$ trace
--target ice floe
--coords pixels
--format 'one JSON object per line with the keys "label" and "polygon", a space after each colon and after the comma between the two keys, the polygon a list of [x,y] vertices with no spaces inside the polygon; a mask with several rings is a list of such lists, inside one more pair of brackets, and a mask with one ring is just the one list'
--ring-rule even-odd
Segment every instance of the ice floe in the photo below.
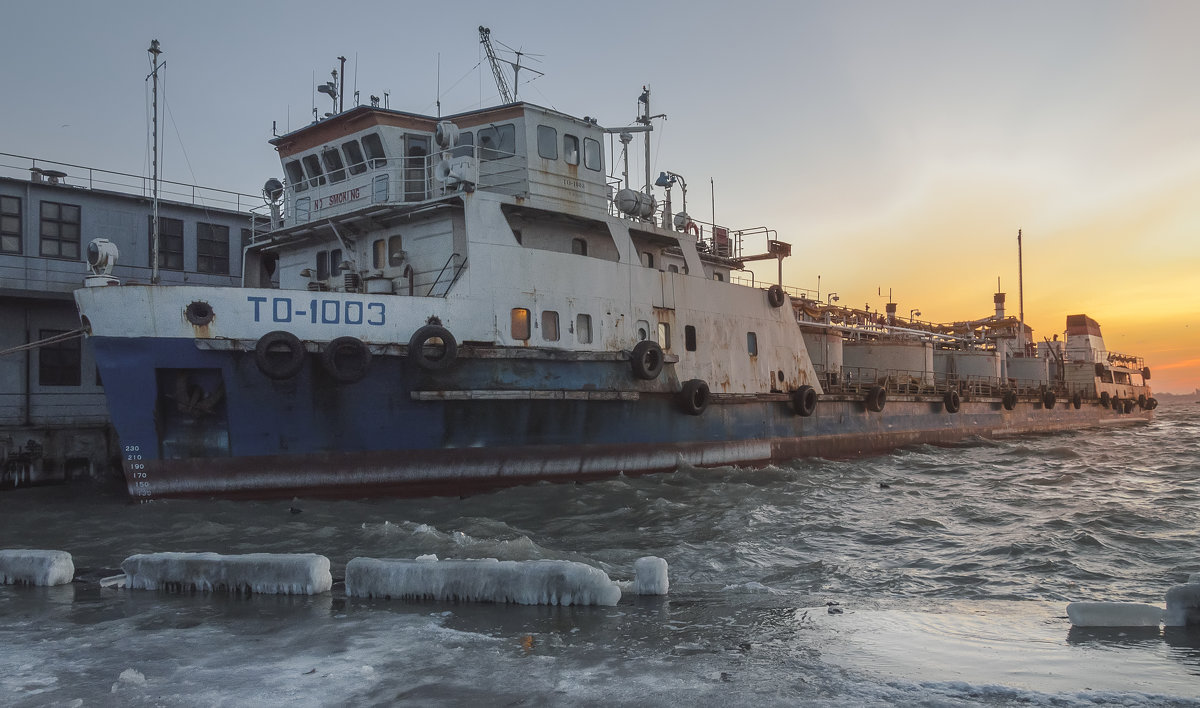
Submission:
{"label": "ice floe", "polygon": [[1121,627],[1158,626],[1163,620],[1164,609],[1149,604],[1126,602],[1072,602],[1066,607],[1068,616],[1073,625],[1079,627]]}
{"label": "ice floe", "polygon": [[155,553],[130,556],[120,565],[125,574],[124,586],[136,589],[193,589],[204,591],[248,592],[268,594],[312,595],[328,591],[332,585],[329,560],[325,556],[314,554],[283,554],[257,553],[238,555],[224,555],[213,553]]}
{"label": "ice floe", "polygon": [[1166,594],[1166,605],[1165,622],[1166,626],[1179,627],[1191,625],[1200,625],[1200,583],[1193,582],[1187,584],[1177,585],[1170,588]]}
{"label": "ice floe", "polygon": [[643,595],[667,595],[669,585],[668,576],[668,565],[665,559],[653,556],[646,556],[636,560],[634,564],[635,579],[632,588],[634,594]]}
{"label": "ice floe", "polygon": [[52,586],[66,584],[72,582],[75,571],[71,554],[65,551],[53,550],[8,549],[0,551],[0,584],[24,584],[40,586]]}
{"label": "ice floe", "polygon": [[600,569],[578,562],[557,560],[501,561],[494,559],[450,560],[426,560],[376,559],[359,557],[351,560],[346,567],[346,593],[349,597],[501,602],[529,605],[616,605],[621,595],[620,588]]}

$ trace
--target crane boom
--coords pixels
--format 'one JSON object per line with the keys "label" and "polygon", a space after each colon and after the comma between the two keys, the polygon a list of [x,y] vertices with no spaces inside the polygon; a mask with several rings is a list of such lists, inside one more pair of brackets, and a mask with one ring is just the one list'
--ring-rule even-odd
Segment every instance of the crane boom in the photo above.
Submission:
{"label": "crane boom", "polygon": [[490,29],[483,26],[479,26],[480,41],[483,45],[493,72],[496,84],[504,104],[513,103],[514,99],[503,74],[499,61],[496,56],[490,38]]}

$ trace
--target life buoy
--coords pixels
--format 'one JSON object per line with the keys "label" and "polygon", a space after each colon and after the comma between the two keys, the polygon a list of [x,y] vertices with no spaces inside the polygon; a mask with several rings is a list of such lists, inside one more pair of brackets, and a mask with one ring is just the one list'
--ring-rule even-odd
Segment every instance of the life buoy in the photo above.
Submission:
{"label": "life buoy", "polygon": [[1076,391],[1071,400],[1072,407],[1077,410],[1081,408],[1082,404],[1082,395]]}
{"label": "life buoy", "polygon": [[869,390],[864,400],[865,405],[868,410],[874,412],[881,412],[886,404],[886,391],[882,386],[876,385]]}
{"label": "life buoy", "polygon": [[703,380],[693,379],[684,383],[678,397],[680,407],[684,413],[696,416],[701,415],[709,405],[711,396],[709,387]]}
{"label": "life buoy", "polygon": [[803,385],[791,392],[791,401],[794,412],[801,417],[809,417],[814,413],[818,402],[818,396],[813,386]]}
{"label": "life buoy", "polygon": [[366,344],[357,338],[350,336],[341,336],[328,343],[321,353],[321,362],[326,371],[339,383],[354,383],[363,379],[366,375],[371,362],[371,353]]}
{"label": "life buoy", "polygon": [[634,376],[644,380],[652,380],[658,377],[664,366],[664,357],[663,352],[659,344],[651,340],[645,340],[638,343],[631,352],[631,365]]}
{"label": "life buoy", "polygon": [[1003,392],[1002,400],[1003,409],[1011,411],[1015,409],[1018,399],[1016,392],[1011,390]]}
{"label": "life buoy", "polygon": [[[407,357],[421,368],[428,370],[442,370],[452,365],[457,357],[457,344],[455,339],[448,329],[439,325],[427,325],[416,330],[410,339]],[[430,345],[433,340],[441,341],[440,354],[436,345]],[[427,346],[434,350],[430,351]]]}
{"label": "life buoy", "polygon": [[266,376],[274,380],[284,380],[296,376],[303,367],[306,351],[302,342],[290,332],[278,330],[263,335],[257,342],[255,348],[255,362],[260,371]]}
{"label": "life buoy", "polygon": [[787,296],[785,292],[781,286],[777,284],[771,286],[767,291],[767,296],[769,304],[774,308],[778,308],[782,306],[786,300]]}
{"label": "life buoy", "polygon": [[1111,395],[1106,391],[1100,394],[1100,404],[1105,408],[1109,408],[1111,405]]}
{"label": "life buoy", "polygon": [[693,221],[689,220],[686,225],[685,229],[686,233],[696,236],[698,239],[701,234],[701,230],[698,224]]}
{"label": "life buoy", "polygon": [[1053,391],[1046,391],[1043,395],[1042,400],[1043,404],[1046,409],[1053,409],[1057,401],[1057,397]]}
{"label": "life buoy", "polygon": [[945,393],[943,399],[945,410],[949,413],[954,414],[959,412],[961,405],[961,398],[957,390],[950,390]]}

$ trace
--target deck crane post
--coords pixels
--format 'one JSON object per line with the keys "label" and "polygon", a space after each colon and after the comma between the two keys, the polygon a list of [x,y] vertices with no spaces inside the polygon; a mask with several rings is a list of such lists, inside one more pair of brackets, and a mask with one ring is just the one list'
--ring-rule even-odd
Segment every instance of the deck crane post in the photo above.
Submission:
{"label": "deck crane post", "polygon": [[483,26],[479,26],[480,41],[484,46],[485,51],[493,72],[496,84],[502,99],[505,104],[513,103],[514,99],[500,66],[499,60],[496,56],[490,37],[490,29]]}

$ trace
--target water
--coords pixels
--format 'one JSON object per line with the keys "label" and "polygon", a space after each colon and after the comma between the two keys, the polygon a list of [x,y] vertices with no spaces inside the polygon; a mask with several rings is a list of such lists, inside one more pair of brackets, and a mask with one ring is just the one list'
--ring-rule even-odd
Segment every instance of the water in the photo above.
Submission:
{"label": "water", "polygon": [[[336,704],[497,705],[701,704],[706,705],[1200,705],[1200,630],[1071,630],[1064,609],[1071,600],[1117,600],[1162,604],[1166,589],[1200,570],[1200,405],[1164,405],[1153,425],[995,442],[979,440],[948,448],[919,447],[876,458],[848,461],[806,460],[759,470],[719,468],[577,485],[532,485],[464,499],[264,502],[174,501],[132,506],[121,494],[85,489],[33,489],[0,494],[0,546],[70,550],[82,582],[59,588],[0,587],[0,705],[332,705]],[[665,598],[625,598],[616,608],[567,608],[345,600],[340,588],[318,597],[233,597],[102,589],[96,584],[130,554],[155,551],[318,552],[330,557],[336,579],[352,556],[554,558],[594,563],[616,579],[630,579],[635,558],[657,554],[670,562],[671,593]]]}

